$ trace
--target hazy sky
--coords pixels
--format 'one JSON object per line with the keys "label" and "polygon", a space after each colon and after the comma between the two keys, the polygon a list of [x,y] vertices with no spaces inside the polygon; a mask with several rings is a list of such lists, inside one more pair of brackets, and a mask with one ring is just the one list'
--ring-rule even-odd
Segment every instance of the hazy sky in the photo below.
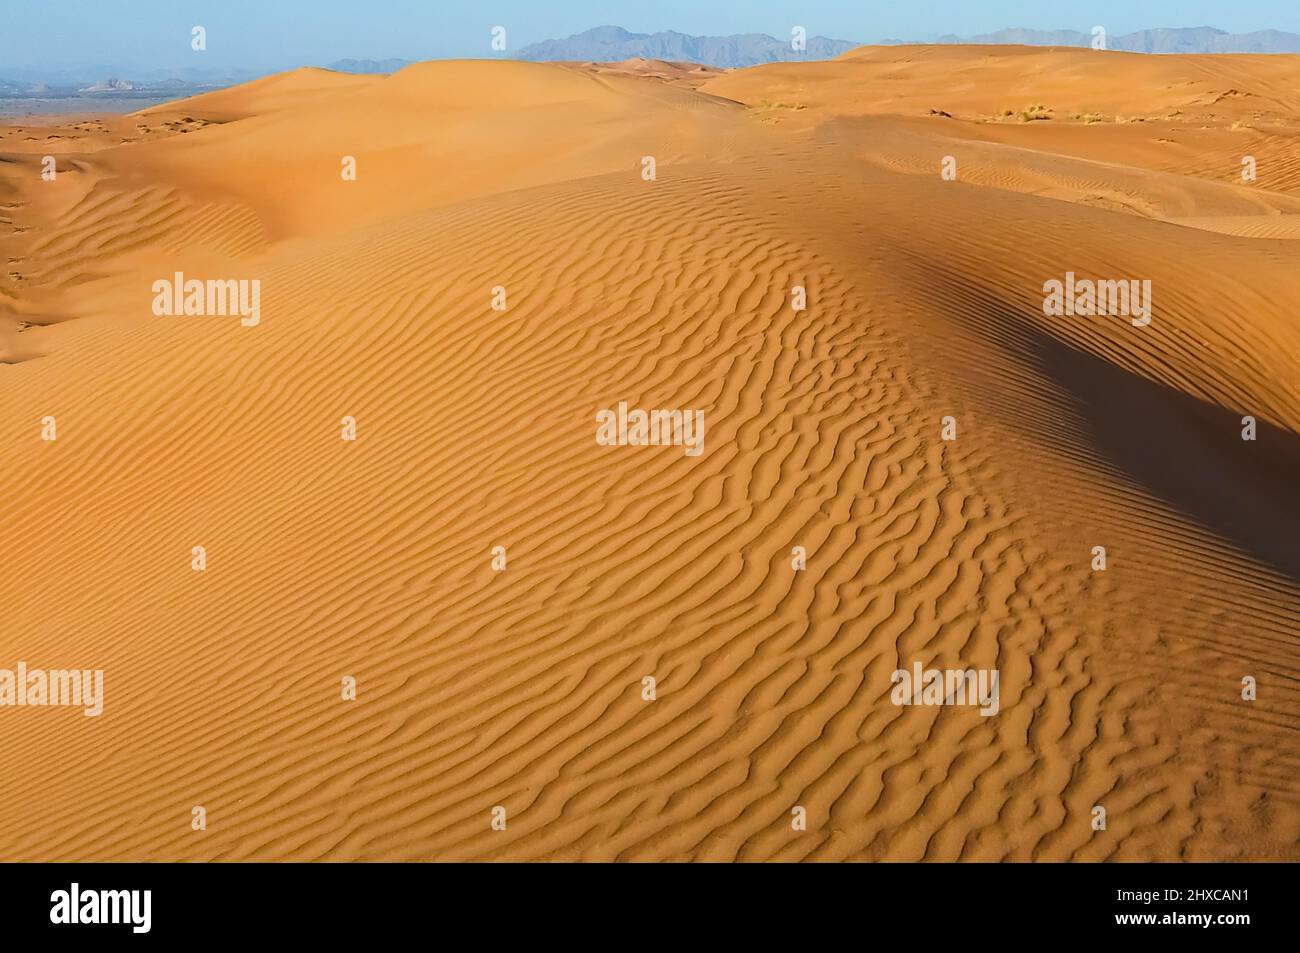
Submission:
{"label": "hazy sky", "polygon": [[[565,36],[599,25],[615,24],[640,33],[669,29],[696,34],[762,32],[785,38],[796,23],[815,35],[867,42],[887,38],[927,40],[946,33],[969,35],[1014,26],[1087,30],[1098,24],[1115,34],[1148,27],[1212,25],[1235,33],[1268,28],[1300,32],[1300,0],[1257,0],[1251,3],[1190,0],[830,0],[445,0],[0,0],[0,78],[8,67],[61,69],[107,64],[155,68],[185,67],[264,70],[325,63],[347,57],[412,59],[491,56],[488,33],[493,25],[505,25],[512,50],[540,39]],[[208,50],[202,54],[190,50],[190,30],[197,24],[207,28]]]}

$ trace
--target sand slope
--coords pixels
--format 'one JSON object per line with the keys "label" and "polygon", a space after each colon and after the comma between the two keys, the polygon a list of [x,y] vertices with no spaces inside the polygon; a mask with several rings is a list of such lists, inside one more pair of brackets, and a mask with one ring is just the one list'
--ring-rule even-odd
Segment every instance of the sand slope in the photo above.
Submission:
{"label": "sand slope", "polygon": [[[0,859],[1193,860],[1300,858],[1300,503],[1300,338],[1294,244],[1295,176],[1237,186],[1192,144],[1177,162],[1146,123],[978,121],[1021,98],[1068,108],[1184,110],[1222,85],[1268,99],[1276,155],[1297,117],[1293,57],[1146,57],[1053,50],[900,48],[728,73],[693,89],[642,70],[476,62],[420,64],[383,79],[303,71],[149,111],[102,132],[64,128],[58,181],[39,180],[43,138],[0,129],[0,251],[10,263],[0,370],[0,443],[7,465],[0,663],[104,668],[106,712],[0,707],[0,733],[15,769],[0,775]],[[914,663],[1000,669],[1001,711],[892,705],[890,672]],[[151,284],[175,273],[262,281],[262,323],[247,329],[231,316],[154,317]],[[1044,316],[1042,282],[1065,273],[1152,281],[1154,320]],[[618,405],[704,409],[706,451],[596,445],[595,411]],[[1224,151],[1243,115],[1214,103],[1175,130]],[[1258,418],[1259,440],[1240,440],[1242,414]],[[958,157],[958,181],[939,177],[942,156]],[[343,155],[357,157],[357,182],[340,180]],[[58,440],[40,440],[43,416],[58,418]],[[342,676],[357,678],[358,700],[340,700]],[[1258,700],[1241,700],[1242,676],[1258,679]],[[339,439],[344,415],[356,417],[358,440]],[[493,287],[508,289],[508,311],[490,308]],[[507,547],[508,569],[492,571],[493,546]],[[792,286],[807,287],[808,309],[791,308]],[[207,830],[191,830],[193,806],[207,808]]]}

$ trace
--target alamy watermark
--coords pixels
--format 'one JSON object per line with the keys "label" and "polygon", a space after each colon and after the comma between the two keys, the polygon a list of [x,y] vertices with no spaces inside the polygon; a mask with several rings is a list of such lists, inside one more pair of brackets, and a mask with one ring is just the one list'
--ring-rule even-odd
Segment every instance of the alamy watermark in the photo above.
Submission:
{"label": "alamy watermark", "polygon": [[616,410],[602,409],[596,413],[597,428],[596,442],[602,446],[684,446],[686,456],[699,456],[704,452],[704,410],[657,409],[648,411],[634,408],[629,411],[627,401],[620,401]]}
{"label": "alamy watermark", "polygon": [[206,281],[185,278],[182,272],[175,272],[173,280],[159,279],[151,285],[155,296],[152,307],[155,316],[200,315],[240,315],[242,326],[251,327],[260,323],[260,279],[210,279]]}
{"label": "alamy watermark", "polygon": [[57,925],[76,925],[80,924],[107,925],[115,924],[130,925],[135,934],[145,934],[151,931],[151,906],[152,892],[148,890],[98,890],[82,889],[79,883],[72,882],[69,890],[56,890],[51,895],[50,923]]}
{"label": "alamy watermark", "polygon": [[1065,280],[1051,279],[1043,284],[1043,314],[1050,317],[1071,316],[1114,316],[1131,317],[1132,325],[1142,327],[1150,323],[1152,314],[1151,280],[1124,279],[1116,280],[1104,280],[1076,279],[1075,272],[1066,272]]}
{"label": "alamy watermark", "polygon": [[901,669],[892,672],[891,681],[895,686],[891,692],[891,702],[899,706],[916,705],[934,706],[953,705],[980,705],[980,715],[987,717],[998,714],[1000,706],[1000,672],[996,669],[924,669],[919,661],[914,663],[912,671]]}
{"label": "alamy watermark", "polygon": [[16,670],[0,669],[0,707],[18,706],[82,707],[85,717],[96,717],[102,714],[104,699],[104,672],[100,670],[29,669],[24,661],[18,661]]}

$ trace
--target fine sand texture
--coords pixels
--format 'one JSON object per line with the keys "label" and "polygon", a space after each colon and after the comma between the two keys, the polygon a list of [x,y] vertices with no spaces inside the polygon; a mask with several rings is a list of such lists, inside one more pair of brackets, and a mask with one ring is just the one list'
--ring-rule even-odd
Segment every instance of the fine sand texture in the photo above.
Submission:
{"label": "fine sand texture", "polygon": [[[440,60],[383,77],[301,70],[129,115],[0,128],[0,527],[0,667],[103,669],[103,714],[42,705],[0,706],[0,860],[1300,861],[1300,56],[1160,56],[1024,47],[893,47],[856,49],[837,60],[722,71],[644,60],[615,65]],[[704,449],[598,444],[597,413],[620,405],[703,411]],[[1151,318],[1044,314],[1044,283],[1066,277],[1150,281]],[[260,282],[260,316],[154,314],[154,282],[185,278]],[[894,671],[998,670],[1000,708],[894,703]]]}

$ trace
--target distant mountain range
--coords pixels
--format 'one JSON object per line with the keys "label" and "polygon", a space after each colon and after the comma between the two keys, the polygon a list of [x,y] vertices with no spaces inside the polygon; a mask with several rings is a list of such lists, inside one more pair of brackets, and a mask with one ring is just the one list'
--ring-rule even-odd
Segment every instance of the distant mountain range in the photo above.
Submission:
{"label": "distant mountain range", "polygon": [[[562,39],[551,39],[523,47],[513,54],[518,59],[537,61],[565,60],[607,62],[639,58],[692,62],[717,67],[735,68],[781,61],[831,59],[863,43],[816,36],[808,38],[806,51],[793,51],[790,40],[757,33],[722,36],[694,36],[673,31],[634,33],[617,26],[602,26]],[[0,79],[0,99],[87,97],[132,97],[177,98],[254,79],[268,72],[239,69],[134,69],[90,64],[75,71],[9,67]],[[1300,34],[1271,30],[1235,34],[1205,26],[1190,28],[1153,29],[1107,36],[1107,49],[1147,53],[1300,53]],[[1073,30],[1006,29],[993,33],[963,37],[944,35],[936,43],[1052,45],[1090,47],[1092,34]],[[395,72],[414,61],[392,58],[388,59],[344,59],[328,63],[326,68],[345,72],[375,74]],[[917,41],[879,40],[878,45],[900,45]],[[128,75],[130,79],[103,79]]]}
{"label": "distant mountain range", "polygon": [[[1300,35],[1273,30],[1266,30],[1242,34],[1233,34],[1211,27],[1206,26],[1191,28],[1169,28],[1144,30],[1126,34],[1107,36],[1106,48],[1112,50],[1160,54],[1179,53],[1300,53]],[[1045,31],[1022,29],[1006,29],[995,33],[964,37],[949,35],[941,37],[937,42],[947,44],[1007,44],[1072,46],[1091,47],[1091,34],[1071,30]]]}
{"label": "distant mountain range", "polygon": [[24,67],[0,65],[0,84],[27,86],[41,84],[53,87],[81,87],[107,81],[107,77],[121,77],[138,87],[180,83],[189,86],[218,86],[242,82],[263,76],[276,71],[235,68],[150,68],[127,64],[89,64],[75,69]]}
{"label": "distant mountain range", "polygon": [[562,39],[548,40],[523,47],[514,54],[517,59],[536,61],[570,60],[604,62],[619,61],[638,57],[652,59],[690,62],[719,67],[741,67],[779,61],[831,59],[861,44],[850,41],[830,39],[821,36],[807,37],[807,51],[793,51],[790,38],[780,39],[764,34],[740,34],[725,36],[695,36],[669,31],[646,34],[633,33],[616,26],[602,26]]}
{"label": "distant mountain range", "polygon": [[204,70],[120,69],[110,66],[93,65],[77,70],[41,70],[30,68],[4,68],[6,76],[0,77],[0,115],[18,115],[29,113],[92,110],[115,112],[138,108],[154,103],[183,98],[253,79],[262,74],[241,70]]}
{"label": "distant mountain range", "polygon": [[[692,36],[671,31],[648,34],[633,33],[616,26],[603,26],[563,39],[548,40],[522,48],[514,55],[521,60],[546,60],[617,61],[636,57],[686,61],[721,67],[740,67],[778,61],[831,59],[863,43],[819,37],[808,37],[806,52],[794,52],[788,39],[779,39],[763,34],[742,34],[727,36]],[[1160,28],[1108,36],[1106,47],[1111,50],[1148,53],[1300,53],[1300,34],[1271,30],[1235,34],[1207,26],[1183,28]],[[937,39],[938,43],[1049,45],[1091,47],[1092,33],[1069,30],[1006,29],[994,33],[963,37],[948,34]],[[901,45],[917,41],[883,40],[880,45]]]}
{"label": "distant mountain range", "polygon": [[83,85],[75,83],[48,84],[41,82],[16,82],[0,79],[0,100],[8,102],[79,100],[91,103],[98,99],[119,101],[142,100],[162,101],[185,97],[235,84],[233,82],[194,83],[178,79],[144,82],[110,78]]}
{"label": "distant mountain range", "polygon": [[[727,36],[693,36],[671,31],[648,34],[633,33],[616,26],[603,26],[563,39],[548,40],[521,48],[514,56],[527,60],[572,60],[606,62],[635,58],[687,61],[720,67],[743,67],[778,61],[831,59],[863,43],[810,36],[805,52],[794,52],[788,39],[779,39],[763,34],[742,34]],[[1108,36],[1106,46],[1111,50],[1149,53],[1300,53],[1300,34],[1271,30],[1234,34],[1208,26],[1187,28],[1161,28]],[[1024,29],[1006,29],[995,33],[964,37],[945,35],[937,43],[1053,45],[1091,47],[1092,34],[1073,30],[1048,31]],[[883,40],[880,45],[900,45],[917,41]]]}

